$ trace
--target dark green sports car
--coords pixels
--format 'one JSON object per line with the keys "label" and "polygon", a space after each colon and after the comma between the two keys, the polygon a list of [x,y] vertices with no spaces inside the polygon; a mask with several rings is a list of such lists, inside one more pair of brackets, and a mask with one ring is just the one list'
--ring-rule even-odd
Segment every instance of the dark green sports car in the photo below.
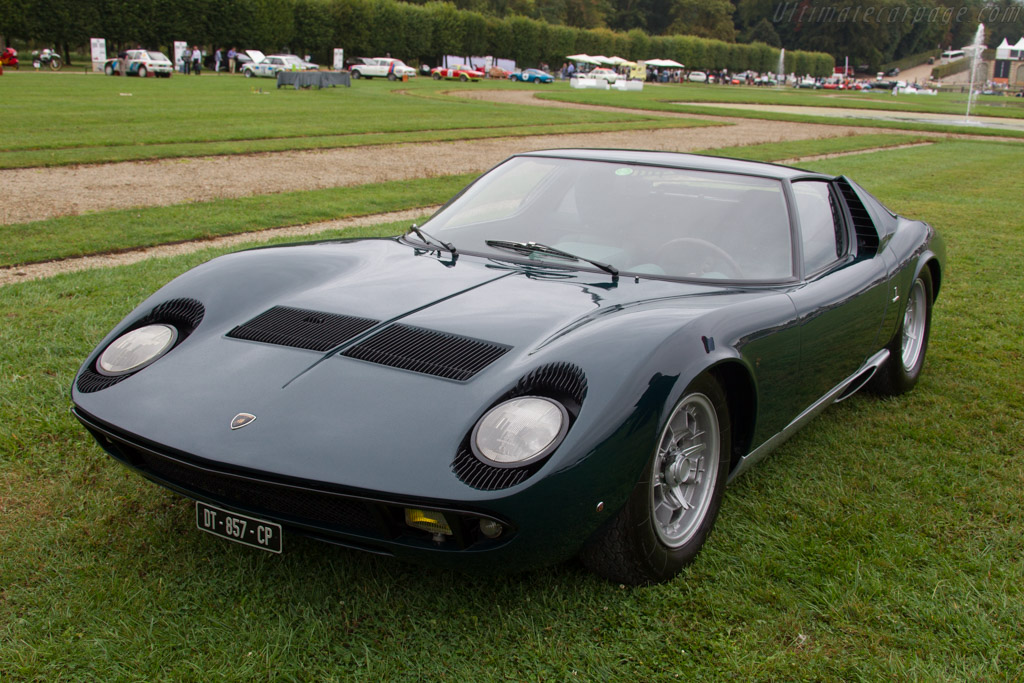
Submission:
{"label": "dark green sports car", "polygon": [[211,260],[162,287],[113,329],[81,366],[72,390],[75,414],[107,452],[145,477],[195,500],[199,529],[264,550],[281,552],[287,535],[299,534],[366,551],[467,569],[522,569],[579,555],[586,567],[613,581],[635,584],[668,580],[694,559],[714,524],[725,486],[824,408],[866,386],[882,394],[899,394],[913,388],[924,365],[932,306],[942,283],[944,244],[931,226],[895,215],[853,181],[776,165],[672,153],[575,149],[515,155],[471,184],[426,222],[399,238],[339,240],[243,251]]}

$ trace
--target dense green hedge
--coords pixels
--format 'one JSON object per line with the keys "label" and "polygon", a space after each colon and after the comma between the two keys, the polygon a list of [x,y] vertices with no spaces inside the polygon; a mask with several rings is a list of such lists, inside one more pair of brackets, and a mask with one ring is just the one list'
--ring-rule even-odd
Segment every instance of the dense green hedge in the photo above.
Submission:
{"label": "dense green hedge", "polygon": [[[736,44],[684,35],[650,37],[638,29],[623,33],[602,29],[583,29],[551,24],[520,16],[500,18],[462,10],[447,2],[412,4],[390,0],[143,0],[124,3],[113,0],[0,0],[0,35],[49,42],[62,47],[86,44],[91,37],[106,37],[109,49],[131,44],[168,48],[175,39],[212,47],[258,48],[267,51],[289,50],[311,54],[322,63],[329,63],[334,47],[344,48],[347,56],[378,56],[388,53],[412,62],[436,63],[442,55],[487,55],[514,60],[523,67],[545,62],[558,68],[568,55],[580,52],[632,59],[669,58],[698,69],[776,71],[779,51],[762,43]],[[832,72],[833,58],[828,54],[792,51],[786,55],[786,72],[823,76]]]}

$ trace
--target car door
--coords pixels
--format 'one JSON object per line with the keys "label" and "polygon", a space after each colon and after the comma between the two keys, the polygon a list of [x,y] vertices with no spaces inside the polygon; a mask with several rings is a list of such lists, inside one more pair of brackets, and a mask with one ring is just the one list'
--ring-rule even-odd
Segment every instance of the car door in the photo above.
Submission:
{"label": "car door", "polygon": [[809,179],[792,182],[791,187],[799,238],[797,242],[803,283],[790,292],[797,314],[801,331],[800,374],[792,383],[803,404],[808,406],[856,372],[871,355],[879,349],[878,334],[886,311],[888,284],[888,268],[884,257],[862,244],[854,230],[849,209],[835,184],[826,180]]}

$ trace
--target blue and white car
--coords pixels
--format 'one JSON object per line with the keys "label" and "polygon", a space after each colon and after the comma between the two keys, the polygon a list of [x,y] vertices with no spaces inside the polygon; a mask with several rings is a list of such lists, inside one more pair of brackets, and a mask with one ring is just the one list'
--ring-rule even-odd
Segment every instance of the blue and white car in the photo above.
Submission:
{"label": "blue and white car", "polygon": [[510,74],[508,79],[521,82],[552,83],[554,79],[552,75],[538,69],[526,69],[520,72]]}
{"label": "blue and white car", "polygon": [[257,50],[246,50],[246,54],[253,60],[243,65],[242,70],[243,75],[248,78],[255,77],[263,77],[276,78],[278,72],[285,71],[318,70],[318,65],[303,60],[295,55],[287,55],[281,54],[268,56]]}

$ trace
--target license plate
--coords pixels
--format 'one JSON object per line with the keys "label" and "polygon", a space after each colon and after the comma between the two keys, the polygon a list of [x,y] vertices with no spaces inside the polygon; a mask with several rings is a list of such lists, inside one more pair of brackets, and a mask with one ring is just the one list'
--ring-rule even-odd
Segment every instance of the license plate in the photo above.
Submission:
{"label": "license plate", "polygon": [[283,545],[282,525],[276,523],[225,510],[197,501],[196,506],[196,522],[199,530],[242,544],[275,553],[281,553]]}

